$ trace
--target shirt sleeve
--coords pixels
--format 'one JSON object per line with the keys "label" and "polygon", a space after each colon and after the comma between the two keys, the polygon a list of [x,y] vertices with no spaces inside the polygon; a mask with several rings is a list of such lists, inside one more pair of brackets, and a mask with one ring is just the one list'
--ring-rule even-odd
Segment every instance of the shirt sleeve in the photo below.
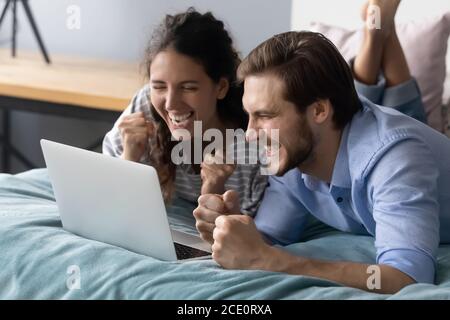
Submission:
{"label": "shirt sleeve", "polygon": [[309,213],[300,201],[294,196],[289,187],[282,178],[271,176],[269,179],[269,186],[266,188],[263,199],[260,205],[255,218],[255,223],[259,231],[275,244],[285,245],[299,241],[302,233],[307,223]]}
{"label": "shirt sleeve", "polygon": [[376,224],[375,239],[375,244],[377,251],[377,263],[391,266],[407,274],[419,283],[434,283],[436,255],[440,237],[439,232],[439,218],[438,185],[439,173],[435,158],[427,145],[423,142],[413,139],[404,140],[393,146],[380,156],[368,177],[368,191],[373,207],[373,216]]}
{"label": "shirt sleeve", "polygon": [[[248,165],[249,173],[248,179],[240,197],[241,203],[241,212],[246,215],[255,216],[264,194],[266,188],[268,183],[268,177],[260,173],[260,167],[256,165]],[[244,184],[244,181],[240,182]]]}
{"label": "shirt sleeve", "polygon": [[[143,112],[145,116],[149,119],[153,119],[150,106],[149,93],[150,88],[147,84],[137,92],[126,109],[123,112],[115,123],[113,127],[105,136],[103,141],[102,150],[103,154],[106,154],[115,157],[120,157],[123,152],[123,148],[121,135],[118,126],[122,118],[127,115],[138,112]],[[140,162],[145,164],[149,164],[148,153],[145,153],[140,160]]]}

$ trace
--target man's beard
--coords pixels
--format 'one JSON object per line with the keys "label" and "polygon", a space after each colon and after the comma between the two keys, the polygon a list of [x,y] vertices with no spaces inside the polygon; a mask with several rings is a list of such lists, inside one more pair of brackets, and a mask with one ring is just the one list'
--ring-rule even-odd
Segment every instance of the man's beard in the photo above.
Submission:
{"label": "man's beard", "polygon": [[301,139],[295,141],[285,146],[287,161],[286,165],[277,172],[277,176],[282,176],[287,172],[293,169],[299,167],[303,163],[310,160],[312,157],[315,145],[312,132],[307,123],[305,121],[303,124],[305,129],[299,130]]}

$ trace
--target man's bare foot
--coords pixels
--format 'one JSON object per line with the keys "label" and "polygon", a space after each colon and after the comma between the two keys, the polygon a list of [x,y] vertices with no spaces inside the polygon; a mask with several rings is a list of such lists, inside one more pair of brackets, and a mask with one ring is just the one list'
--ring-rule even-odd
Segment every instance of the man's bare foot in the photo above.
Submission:
{"label": "man's bare foot", "polygon": [[388,38],[391,33],[393,28],[395,28],[394,18],[401,0],[369,0],[364,4],[362,8],[361,15],[362,19],[366,22],[366,28],[369,34],[380,36],[384,39]]}

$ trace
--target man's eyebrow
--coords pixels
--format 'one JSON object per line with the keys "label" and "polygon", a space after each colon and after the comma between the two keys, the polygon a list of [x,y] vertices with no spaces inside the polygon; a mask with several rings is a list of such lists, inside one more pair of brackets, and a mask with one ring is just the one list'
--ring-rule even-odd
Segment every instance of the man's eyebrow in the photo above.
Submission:
{"label": "man's eyebrow", "polygon": [[253,112],[255,114],[274,114],[278,112],[279,110],[280,109],[274,106],[272,107],[263,107],[258,109]]}
{"label": "man's eyebrow", "polygon": [[264,107],[255,110],[251,112],[249,112],[244,108],[243,107],[244,112],[248,115],[252,114],[257,116],[263,114],[272,115],[278,113],[278,108],[272,108]]}

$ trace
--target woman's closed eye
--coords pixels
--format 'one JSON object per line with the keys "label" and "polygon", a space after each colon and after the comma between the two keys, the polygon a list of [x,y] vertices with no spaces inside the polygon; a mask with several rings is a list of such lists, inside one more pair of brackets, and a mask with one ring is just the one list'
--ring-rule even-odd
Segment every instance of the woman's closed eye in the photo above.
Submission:
{"label": "woman's closed eye", "polygon": [[166,86],[157,85],[153,85],[151,88],[154,90],[165,90],[166,88]]}
{"label": "woman's closed eye", "polygon": [[183,86],[182,89],[186,91],[197,91],[198,89],[198,87],[190,86]]}

